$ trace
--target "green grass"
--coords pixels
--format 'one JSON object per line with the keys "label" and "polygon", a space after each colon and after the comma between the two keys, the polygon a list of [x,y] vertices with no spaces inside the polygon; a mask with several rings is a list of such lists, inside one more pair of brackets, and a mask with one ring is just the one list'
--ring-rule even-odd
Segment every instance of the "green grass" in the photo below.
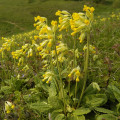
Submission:
{"label": "green grass", "polygon": [[113,11],[117,11],[120,9],[114,9],[112,6],[112,2],[113,1],[109,0],[103,5],[104,4],[99,4],[97,5],[89,2],[83,1],[70,1],[58,0],[60,1],[54,0],[55,1],[49,0],[31,0],[33,2],[29,3],[30,0],[4,0],[0,0],[0,37],[4,36],[5,37],[13,35],[18,33],[30,31],[34,29],[33,25],[34,23],[34,17],[38,15],[47,17],[49,21],[49,23],[52,19],[56,19],[55,14],[54,16],[55,12],[59,9],[62,10],[66,10],[70,12],[70,13],[74,12],[78,12],[82,10],[84,4],[89,4],[90,6],[94,6],[96,10],[95,11],[95,15],[104,15],[102,16],[109,14]]}

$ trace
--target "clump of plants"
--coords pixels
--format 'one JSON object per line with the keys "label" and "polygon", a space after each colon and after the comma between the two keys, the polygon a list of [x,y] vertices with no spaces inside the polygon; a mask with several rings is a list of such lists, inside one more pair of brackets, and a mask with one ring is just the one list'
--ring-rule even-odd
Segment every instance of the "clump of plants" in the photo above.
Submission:
{"label": "clump of plants", "polygon": [[[84,5],[83,12],[75,13],[71,14],[65,10],[61,11],[59,10],[54,14],[59,17],[59,21],[53,20],[51,21],[51,25],[48,25],[48,21],[47,18],[39,16],[35,17],[35,26],[38,32],[35,33],[34,38],[31,36],[29,40],[27,39],[24,41],[20,41],[21,44],[19,44],[13,39],[9,39],[3,38],[6,42],[2,46],[0,50],[2,56],[1,60],[2,68],[2,81],[4,77],[6,79],[1,82],[1,98],[5,99],[5,103],[4,112],[2,112],[2,118],[9,119],[15,118],[18,119],[28,119],[57,120],[111,120],[119,120],[120,111],[119,110],[120,94],[120,90],[115,85],[111,85],[107,84],[106,88],[101,88],[97,82],[93,82],[95,77],[90,78],[93,73],[92,68],[93,64],[100,65],[99,56],[97,48],[93,44],[92,38],[93,33],[92,32],[96,24],[94,18],[94,7],[89,7]],[[7,67],[8,61],[12,61],[10,67]],[[3,76],[6,75],[7,79]],[[8,97],[4,98],[4,95]]]}

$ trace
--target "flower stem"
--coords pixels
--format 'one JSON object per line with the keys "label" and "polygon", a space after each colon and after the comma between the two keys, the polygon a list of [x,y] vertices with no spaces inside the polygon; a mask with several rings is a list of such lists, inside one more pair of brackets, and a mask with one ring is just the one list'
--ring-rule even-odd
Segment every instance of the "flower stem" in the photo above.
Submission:
{"label": "flower stem", "polygon": [[76,45],[76,38],[74,41],[74,59],[73,64],[73,68],[75,68],[76,64],[76,57],[75,53]]}
{"label": "flower stem", "polygon": [[84,74],[85,72],[84,78],[82,91],[80,97],[77,107],[79,107],[80,104],[83,96],[86,85],[88,74],[88,67],[89,53],[89,46],[90,36],[90,32],[88,32],[87,35],[87,50],[85,51],[86,53],[84,67]]}
{"label": "flower stem", "polygon": [[61,96],[63,100],[64,104],[64,112],[66,115],[66,109],[65,100],[63,87],[63,83],[61,75],[61,71],[58,59],[58,56],[56,48],[56,43],[55,38],[55,34],[54,32],[54,37],[55,51],[57,63],[57,68],[59,73],[60,85],[60,90]]}

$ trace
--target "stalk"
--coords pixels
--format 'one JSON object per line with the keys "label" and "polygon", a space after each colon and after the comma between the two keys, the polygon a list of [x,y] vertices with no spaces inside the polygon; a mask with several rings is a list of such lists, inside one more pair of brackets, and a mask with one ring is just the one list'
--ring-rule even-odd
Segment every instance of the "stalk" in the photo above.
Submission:
{"label": "stalk", "polygon": [[[76,45],[76,38],[74,41],[74,57],[73,68],[77,67],[76,66],[76,57],[75,53]],[[76,80],[75,91],[75,97],[76,99],[77,89],[77,82]],[[75,105],[75,100],[74,103]]]}
{"label": "stalk", "polygon": [[58,56],[56,48],[56,43],[55,38],[55,34],[54,32],[54,37],[55,51],[57,63],[57,66],[59,74],[60,82],[60,89],[61,95],[63,99],[64,103],[64,111],[66,115],[66,111],[65,100],[64,94],[63,85],[61,73],[60,64],[59,66]]}
{"label": "stalk", "polygon": [[85,75],[84,79],[83,83],[84,81],[82,91],[80,97],[77,107],[79,107],[80,104],[83,96],[86,85],[88,73],[88,67],[89,53],[89,46],[90,36],[90,32],[91,31],[87,32],[87,47],[85,59],[84,70]]}
{"label": "stalk", "polygon": [[[52,59],[52,55],[50,53],[50,68],[53,72],[53,66]],[[56,86],[58,91],[59,91],[59,88],[58,83],[55,79],[54,81]],[[51,51],[51,50],[50,49],[50,51]]]}
{"label": "stalk", "polygon": [[73,68],[75,68],[76,64],[76,58],[75,54],[76,44],[76,38],[74,41],[74,59],[73,64]]}
{"label": "stalk", "polygon": [[69,97],[70,95],[70,77],[69,80],[68,85]]}
{"label": "stalk", "polygon": [[[75,97],[77,100],[77,82],[76,80],[75,92]],[[76,106],[76,101],[74,101],[74,105]]]}

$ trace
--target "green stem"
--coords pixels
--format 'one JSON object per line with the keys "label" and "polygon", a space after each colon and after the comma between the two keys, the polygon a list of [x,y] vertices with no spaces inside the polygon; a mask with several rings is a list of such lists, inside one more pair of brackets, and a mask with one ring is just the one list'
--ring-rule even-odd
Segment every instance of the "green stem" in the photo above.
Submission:
{"label": "green stem", "polygon": [[73,68],[75,68],[76,64],[76,58],[75,54],[76,44],[76,38],[74,41],[74,59],[73,64]]}
{"label": "green stem", "polygon": [[[77,100],[77,82],[76,80],[75,92],[75,100],[76,98]],[[76,100],[74,101],[74,105],[76,106]]]}
{"label": "green stem", "polygon": [[83,96],[86,85],[88,74],[88,67],[89,53],[89,46],[90,36],[90,32],[88,32],[87,35],[87,47],[86,54],[84,68],[84,73],[85,73],[84,77],[85,75],[84,79],[83,83],[84,81],[82,91],[80,97],[77,107],[79,107],[80,104]]}
{"label": "green stem", "polygon": [[61,74],[61,70],[59,65],[58,56],[56,48],[56,43],[55,38],[55,34],[54,32],[54,37],[55,51],[57,63],[57,68],[59,73],[60,85],[60,90],[62,98],[64,102],[64,111],[66,115],[66,111],[65,100],[63,88],[63,84]]}
{"label": "green stem", "polygon": [[[52,72],[53,70],[53,64],[52,59],[52,55],[50,53],[50,68]],[[58,82],[54,79],[55,84],[57,88],[57,91],[59,91]],[[50,49],[50,51],[51,51],[51,50]]]}
{"label": "green stem", "polygon": [[68,85],[69,97],[70,95],[70,79],[69,77]]}

